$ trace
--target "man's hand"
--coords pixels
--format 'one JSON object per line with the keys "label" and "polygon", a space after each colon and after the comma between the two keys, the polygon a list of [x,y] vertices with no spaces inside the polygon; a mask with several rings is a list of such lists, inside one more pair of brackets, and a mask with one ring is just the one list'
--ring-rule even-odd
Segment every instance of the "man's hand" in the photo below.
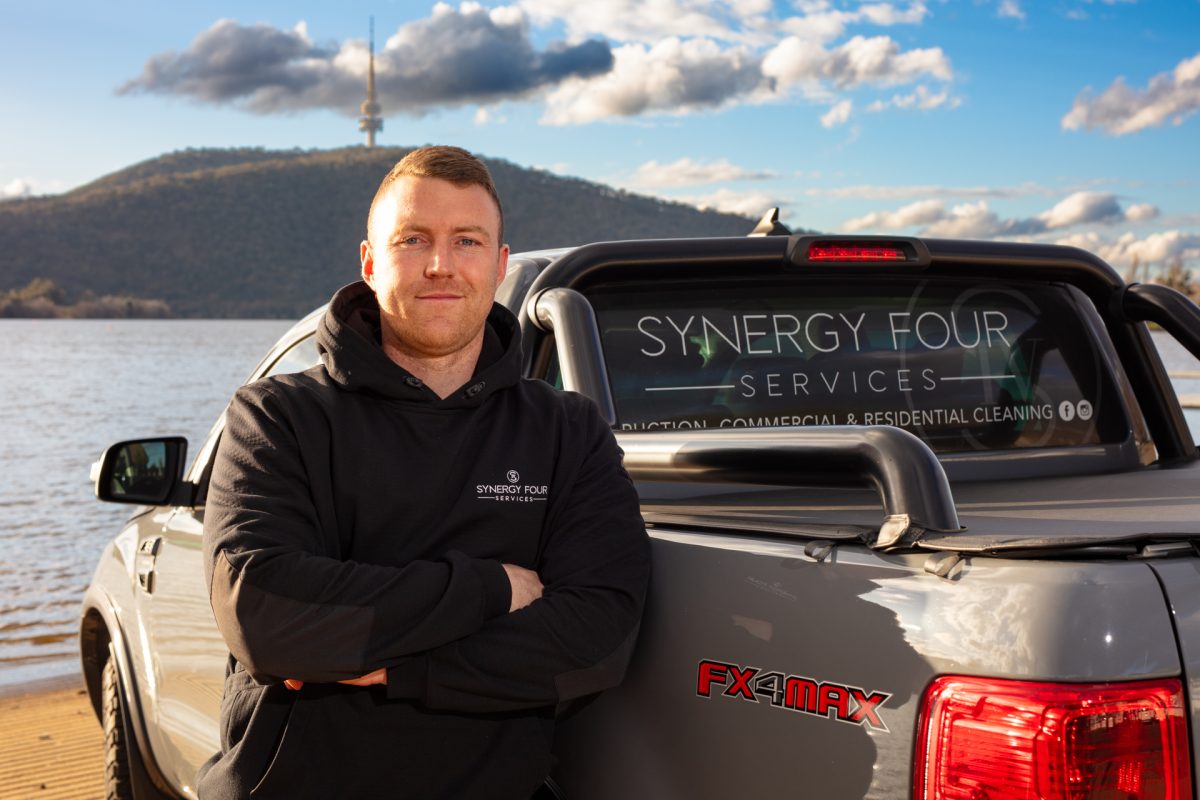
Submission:
{"label": "man's hand", "polygon": [[[349,685],[358,686],[386,685],[386,669],[380,668],[357,678],[338,681],[338,683]],[[297,679],[285,679],[283,682],[286,688],[294,691],[298,691],[304,686],[304,681]]]}
{"label": "man's hand", "polygon": [[536,573],[530,570],[510,564],[504,563],[503,566],[508,576],[510,582],[512,599],[510,607],[510,613],[525,607],[541,597],[543,593],[543,585]]}
{"label": "man's hand", "polygon": [[367,674],[354,679],[349,679],[338,681],[338,683],[357,686],[386,685],[387,673],[385,668],[379,668]]}

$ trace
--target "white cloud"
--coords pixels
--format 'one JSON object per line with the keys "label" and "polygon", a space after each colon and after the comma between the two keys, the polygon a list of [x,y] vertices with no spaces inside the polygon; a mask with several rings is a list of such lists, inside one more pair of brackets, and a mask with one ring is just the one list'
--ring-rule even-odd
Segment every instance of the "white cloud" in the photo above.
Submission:
{"label": "white cloud", "polygon": [[865,37],[857,36],[831,50],[824,50],[818,44],[790,35],[769,51],[763,59],[763,73],[777,82],[780,88],[825,80],[840,88],[851,88],[867,83],[887,86],[911,82],[927,77],[948,81],[953,77],[952,67],[941,48],[925,48],[902,51],[894,40],[886,36]]}
{"label": "white cloud", "polygon": [[523,11],[517,6],[501,6],[490,10],[488,13],[490,18],[497,26],[504,27],[511,27],[525,24],[525,16]]}
{"label": "white cloud", "polygon": [[[489,11],[470,1],[456,10],[443,2],[433,7],[430,17],[401,24],[375,55],[376,83],[384,113],[423,113],[433,108],[527,97],[565,80],[601,75],[613,66],[610,45],[594,39],[573,44],[554,42],[537,51],[523,13],[508,7]],[[262,23],[247,25],[223,18],[198,35],[183,52],[165,51],[147,60],[140,75],[118,88],[119,95],[145,92],[183,96],[204,103],[233,105],[255,113],[270,114],[322,108],[357,117],[365,85],[368,61],[366,42],[351,40],[329,47],[313,42],[303,21],[289,30]]]}
{"label": "white cloud", "polygon": [[844,124],[848,122],[850,118],[853,105],[851,100],[842,100],[834,105],[828,112],[820,117],[820,122],[823,127],[830,128]]}
{"label": "white cloud", "polygon": [[[867,3],[855,11],[834,11],[827,2],[797,2],[800,13],[771,26],[754,27],[771,8],[768,2],[660,0],[644,3],[622,0],[583,4],[570,0],[524,0],[522,7],[533,21],[562,21],[573,35],[598,33],[627,42],[614,50],[615,67],[606,75],[565,81],[548,92],[544,123],[562,125],[649,113],[677,114],[747,102],[783,101],[798,93],[832,107],[847,99],[834,94],[867,84],[883,86],[900,85],[922,79],[953,80],[953,67],[940,47],[904,50],[891,37],[857,35],[836,46],[831,44],[852,22],[880,26],[920,23],[928,13],[924,3]],[[898,100],[897,106],[931,108],[950,103],[948,93],[920,89],[910,101]],[[826,126],[844,122],[844,106],[827,118]],[[740,18],[732,28],[726,19],[731,14]],[[704,21],[690,24],[699,15]],[[789,32],[781,41],[780,30]]]}
{"label": "white cloud", "polygon": [[723,188],[714,192],[703,195],[682,196],[670,197],[669,199],[694,205],[702,210],[710,209],[757,218],[773,207],[786,207],[787,203],[764,192],[748,191],[737,191]]}
{"label": "white cloud", "polygon": [[985,200],[974,203],[961,204],[952,208],[949,213],[940,219],[929,224],[923,233],[929,236],[953,238],[989,238],[1006,233],[1008,226],[991,210]]}
{"label": "white cloud", "polygon": [[826,68],[826,76],[839,86],[854,86],[868,82],[890,85],[910,82],[926,76],[949,80],[953,77],[950,65],[941,48],[922,48],[901,52],[899,45],[889,37],[883,36],[868,37],[856,36],[834,50],[830,61]]}
{"label": "white cloud", "polygon": [[897,230],[912,226],[926,225],[944,218],[945,208],[941,201],[929,199],[916,202],[893,211],[873,212],[861,217],[847,221],[840,227],[847,232],[852,232],[876,230]]}
{"label": "white cloud", "polygon": [[18,199],[30,196],[33,190],[33,185],[30,180],[22,178],[17,178],[0,187],[0,201],[7,200]]}
{"label": "white cloud", "polygon": [[508,123],[508,119],[505,115],[496,113],[494,109],[487,107],[479,107],[476,111],[473,118],[473,123],[477,126],[496,125]]}
{"label": "white cloud", "polygon": [[762,88],[763,79],[756,56],[746,48],[723,48],[712,40],[667,38],[649,48],[640,44],[627,44],[613,50],[615,62],[611,71],[600,77],[567,80],[547,94],[543,122],[552,125],[580,124],[612,117],[625,117],[648,113],[685,113],[704,108],[717,108]]}
{"label": "white cloud", "polygon": [[704,37],[727,41],[745,41],[751,32],[741,33],[744,27],[756,28],[764,23],[763,17],[770,11],[770,2],[710,2],[706,0],[553,0],[520,0],[520,8],[538,25],[563,24],[571,38],[578,39],[596,35],[624,42],[651,44],[668,37]]}
{"label": "white cloud", "polygon": [[818,44],[790,35],[772,48],[763,58],[762,69],[765,76],[777,82],[780,87],[809,83],[816,84],[820,79],[828,53]]}
{"label": "white cloud", "polygon": [[905,10],[899,10],[895,5],[888,3],[870,3],[860,6],[856,13],[863,19],[880,26],[888,26],[902,24],[920,24],[928,14],[928,10],[923,2],[912,2]]}
{"label": "white cloud", "polygon": [[759,180],[775,177],[772,172],[754,171],[737,166],[724,159],[708,162],[698,162],[686,157],[670,163],[661,164],[654,159],[639,166],[629,182],[635,186],[658,187],[707,184],[727,181],[744,180]]}
{"label": "white cloud", "polygon": [[[800,97],[834,110],[824,118],[827,126],[845,123],[850,93],[862,86],[899,86],[922,81],[951,82],[955,74],[941,47],[904,48],[892,37],[848,30],[852,26],[880,28],[920,24],[930,15],[925,0],[855,3],[851,8],[836,8],[831,0],[793,0],[790,6],[765,0],[512,0],[490,10],[483,2],[468,0],[459,4],[436,2],[428,17],[399,25],[376,54],[377,86],[384,115],[423,114],[434,109],[470,105],[486,108],[510,100],[544,102],[541,122],[556,126],[647,115],[679,115],[749,103],[784,102]],[[146,60],[142,72],[117,90],[120,94],[159,93],[266,114],[326,108],[357,117],[367,70],[367,43],[355,40],[325,44],[301,22],[291,28],[223,20],[200,32],[186,48],[157,54]],[[887,102],[897,108],[953,107],[957,103],[945,88],[920,87]],[[495,121],[495,115],[485,110],[476,116],[476,125]],[[566,40],[542,44],[562,32]]]}
{"label": "white cloud", "polygon": [[1007,187],[953,187],[930,185],[896,186],[867,185],[846,186],[829,189],[810,189],[805,192],[808,196],[838,199],[904,199],[933,196],[971,198],[1017,198],[1031,196],[1054,196],[1058,190],[1032,183],[1028,183],[1017,186]]}
{"label": "white cloud", "polygon": [[1086,192],[1075,192],[1039,216],[1048,229],[1068,227],[1081,223],[1108,222],[1124,219],[1124,214],[1116,197],[1108,193]]}
{"label": "white cloud", "polygon": [[1075,192],[1040,214],[1024,218],[1002,218],[983,200],[955,205],[948,212],[941,200],[932,199],[915,202],[894,211],[878,211],[846,221],[841,228],[850,232],[870,229],[895,230],[923,225],[922,235],[956,238],[983,238],[1031,236],[1086,224],[1110,225],[1130,221],[1144,221],[1158,215],[1158,209],[1148,204],[1139,204],[1123,209],[1115,194],[1095,192]]}
{"label": "white cloud", "polygon": [[1114,240],[1104,238],[1094,231],[1075,234],[1058,240],[1057,244],[1076,246],[1094,253],[1114,266],[1122,268],[1130,266],[1135,258],[1143,265],[1164,265],[1176,258],[1191,262],[1200,258],[1200,234],[1175,230],[1154,232],[1143,238],[1127,232]]}
{"label": "white cloud", "polygon": [[997,10],[997,16],[1001,18],[1009,18],[1022,20],[1026,20],[1026,15],[1018,0],[1001,0]]}
{"label": "white cloud", "polygon": [[1159,216],[1159,210],[1151,204],[1138,204],[1122,209],[1117,197],[1110,193],[1080,191],[1069,196],[1039,216],[1049,230],[1063,228],[1081,224],[1104,223],[1110,224],[1123,221],[1136,222],[1148,220]]}
{"label": "white cloud", "polygon": [[637,42],[649,45],[668,37],[702,37],[720,41],[750,44],[766,44],[778,38],[778,30],[808,41],[829,42],[843,35],[850,24],[869,24],[881,27],[920,24],[929,14],[925,1],[915,0],[904,5],[888,2],[867,2],[852,10],[836,10],[826,0],[794,2],[797,15],[776,18],[771,0],[570,0],[519,0],[519,8],[537,25],[563,24],[572,39],[599,36],[623,42]]}
{"label": "white cloud", "polygon": [[872,103],[866,109],[871,112],[880,112],[888,108],[930,110],[945,106],[952,109],[957,107],[962,103],[959,98],[951,97],[947,89],[934,95],[925,85],[919,85],[913,93],[905,95],[894,95],[890,100],[884,101],[880,100]]}
{"label": "white cloud", "polygon": [[1144,90],[1131,89],[1120,76],[1104,92],[1094,96],[1090,88],[1083,91],[1076,97],[1073,107],[1061,120],[1062,128],[1067,130],[1090,129],[1101,129],[1112,135],[1119,136],[1162,125],[1169,121],[1177,125],[1200,109],[1200,53],[1180,62],[1172,72],[1153,76]]}
{"label": "white cloud", "polygon": [[929,13],[924,2],[911,2],[902,10],[893,3],[867,3],[854,10],[835,9],[825,0],[793,3],[802,14],[781,21],[778,28],[805,42],[827,43],[843,35],[848,25],[860,23],[868,23],[883,27],[905,24],[913,25],[920,24]]}
{"label": "white cloud", "polygon": [[1136,204],[1126,209],[1125,214],[1126,221],[1137,222],[1144,221],[1158,217],[1160,212],[1158,208],[1149,204]]}

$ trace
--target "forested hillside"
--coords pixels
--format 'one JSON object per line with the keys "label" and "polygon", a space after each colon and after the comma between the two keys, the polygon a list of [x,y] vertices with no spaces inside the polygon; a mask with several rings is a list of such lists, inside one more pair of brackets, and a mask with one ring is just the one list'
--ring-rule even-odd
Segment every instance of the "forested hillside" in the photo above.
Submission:
{"label": "forested hillside", "polygon": [[[189,317],[295,317],[326,300],[336,288],[358,278],[358,250],[370,201],[381,177],[408,150],[400,148],[353,148],[330,151],[186,150],[138,164],[61,195],[0,203],[0,294],[19,291],[36,280],[52,281],[68,304],[82,297],[136,298],[165,302],[173,315]],[[497,160],[488,160],[505,206],[507,236],[514,251],[606,240],[682,236],[744,235],[755,221],[646,197]]]}

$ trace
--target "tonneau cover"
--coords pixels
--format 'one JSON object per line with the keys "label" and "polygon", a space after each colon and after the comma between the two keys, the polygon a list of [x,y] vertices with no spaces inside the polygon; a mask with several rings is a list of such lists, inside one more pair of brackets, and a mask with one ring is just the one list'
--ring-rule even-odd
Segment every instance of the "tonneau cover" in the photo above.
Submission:
{"label": "tonneau cover", "polygon": [[[972,552],[1072,547],[1152,539],[1200,538],[1200,461],[1175,468],[1146,467],[1135,471],[1097,475],[982,482],[951,483],[963,531],[952,533],[925,533],[915,545],[923,548]],[[652,526],[673,525],[752,531],[838,540],[868,538],[881,524],[883,511],[871,491],[767,487],[725,484],[701,486],[657,483],[642,485],[643,515]]]}

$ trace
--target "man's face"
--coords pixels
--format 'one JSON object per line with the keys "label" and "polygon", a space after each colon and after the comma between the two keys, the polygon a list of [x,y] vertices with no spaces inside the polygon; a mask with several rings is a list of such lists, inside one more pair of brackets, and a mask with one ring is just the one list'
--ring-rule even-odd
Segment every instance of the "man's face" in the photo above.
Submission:
{"label": "man's face", "polygon": [[395,181],[376,206],[368,240],[361,244],[362,277],[375,292],[381,311],[384,342],[414,358],[439,358],[460,352],[479,340],[498,285],[506,271],[508,248],[499,242],[499,210],[485,188],[475,185],[460,187],[441,179],[406,176]]}

